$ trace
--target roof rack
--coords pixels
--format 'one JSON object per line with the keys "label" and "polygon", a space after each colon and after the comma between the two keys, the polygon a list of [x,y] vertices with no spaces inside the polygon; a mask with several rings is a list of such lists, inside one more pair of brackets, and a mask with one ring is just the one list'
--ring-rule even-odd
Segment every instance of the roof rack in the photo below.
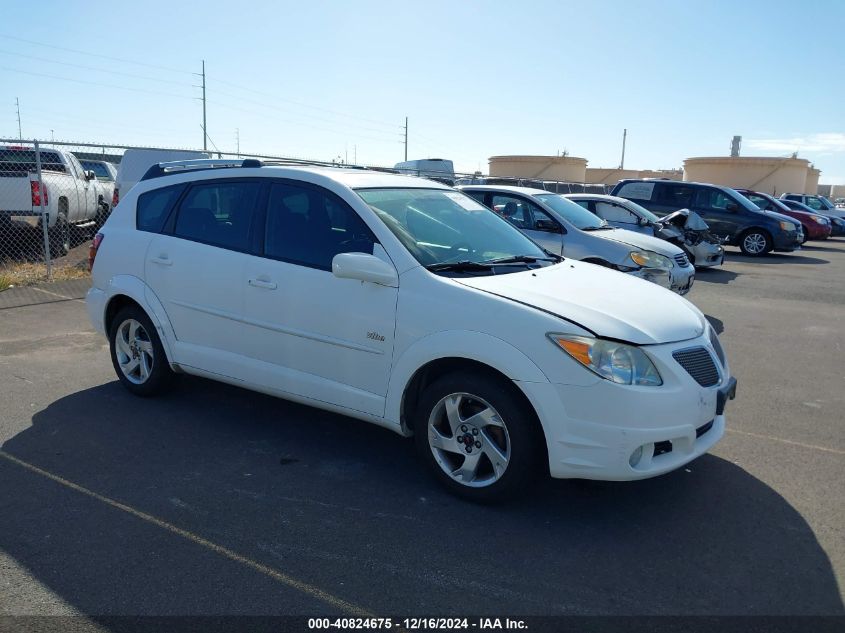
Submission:
{"label": "roof rack", "polygon": [[302,167],[313,166],[343,168],[365,170],[367,167],[318,161],[293,159],[284,159],[262,160],[251,158],[243,159],[190,159],[178,161],[171,161],[158,163],[151,166],[140,180],[142,181],[173,174],[177,172],[190,170],[194,171],[224,168],[258,168],[266,166],[298,166]]}

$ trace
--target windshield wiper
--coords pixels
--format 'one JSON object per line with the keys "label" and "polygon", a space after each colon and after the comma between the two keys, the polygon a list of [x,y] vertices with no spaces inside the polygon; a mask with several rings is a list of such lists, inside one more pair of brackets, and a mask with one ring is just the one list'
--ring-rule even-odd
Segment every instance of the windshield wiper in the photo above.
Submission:
{"label": "windshield wiper", "polygon": [[484,271],[491,270],[492,266],[487,263],[474,262],[466,260],[454,262],[445,262],[428,265],[424,267],[431,272],[448,271]]}
{"label": "windshield wiper", "polygon": [[581,230],[586,231],[609,230],[613,230],[615,227],[604,225],[603,226],[593,227],[586,227],[581,229]]}
{"label": "windshield wiper", "polygon": [[517,256],[512,256],[488,260],[484,260],[483,264],[494,264],[527,263],[534,263],[538,261],[560,261],[560,257],[540,257],[525,255],[515,255]]}

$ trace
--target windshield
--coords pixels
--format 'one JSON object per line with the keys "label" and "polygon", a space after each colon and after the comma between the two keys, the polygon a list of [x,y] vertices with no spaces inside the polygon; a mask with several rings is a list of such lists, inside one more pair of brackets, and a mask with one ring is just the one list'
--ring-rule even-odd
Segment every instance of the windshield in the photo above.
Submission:
{"label": "windshield", "polygon": [[605,227],[606,222],[589,211],[572,201],[557,194],[539,194],[532,197],[542,202],[553,210],[558,214],[581,230],[587,230]]}
{"label": "windshield", "polygon": [[545,260],[548,256],[543,250],[504,219],[465,194],[453,190],[409,188],[382,188],[378,189],[359,189],[355,192],[366,202],[416,259],[425,266],[455,262],[486,262],[492,260],[523,256]]}
{"label": "windshield", "polygon": [[661,219],[650,211],[638,204],[634,202],[629,200],[625,200],[625,206],[633,209],[643,217],[645,217],[649,222],[656,223]]}

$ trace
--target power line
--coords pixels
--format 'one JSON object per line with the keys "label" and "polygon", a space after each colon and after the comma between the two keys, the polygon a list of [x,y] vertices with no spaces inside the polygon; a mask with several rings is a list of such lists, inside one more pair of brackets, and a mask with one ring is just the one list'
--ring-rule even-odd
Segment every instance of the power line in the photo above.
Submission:
{"label": "power line", "polygon": [[242,86],[225,80],[217,79],[218,83],[228,85],[241,90],[261,95],[276,100],[311,109],[318,110],[328,113],[349,118],[356,119],[382,126],[396,129],[401,127],[394,124],[363,117],[321,107],[315,106],[292,100],[278,97],[269,93]]}
{"label": "power line", "polygon": [[277,106],[219,90],[215,90],[215,94],[237,99],[244,102],[293,115],[312,119],[332,124],[348,125],[379,134],[401,136],[401,132],[392,132],[355,124],[347,123],[326,118],[310,114],[296,112]]}
{"label": "power line", "polygon": [[193,100],[193,97],[186,96],[138,88],[134,88],[78,79],[73,79],[44,73],[40,73],[12,68],[0,66],[0,70],[4,70],[14,72],[71,82],[97,86],[101,87],[131,91],[184,99]]}
{"label": "power line", "polygon": [[[391,139],[379,138],[360,134],[353,131],[345,130],[345,131],[322,127],[298,121],[293,121],[287,120],[287,122],[292,124],[335,134],[346,136],[351,136],[355,138],[370,140],[382,143],[401,143],[401,141]],[[255,115],[259,117],[265,117],[268,115],[253,110],[216,101],[208,100],[209,104]]]}
{"label": "power line", "polygon": [[114,71],[86,65],[54,60],[42,57],[23,54],[4,50],[0,50],[2,54],[26,58],[47,63],[79,68],[89,70],[139,79],[183,86],[187,84],[183,82],[163,79],[118,71]]}
{"label": "power line", "polygon": [[94,57],[132,64],[165,71],[190,74],[190,71],[145,63],[133,60],[115,57],[68,48],[49,44],[39,41],[31,40],[10,35],[0,34],[0,38],[8,39],[27,43],[43,47]]}

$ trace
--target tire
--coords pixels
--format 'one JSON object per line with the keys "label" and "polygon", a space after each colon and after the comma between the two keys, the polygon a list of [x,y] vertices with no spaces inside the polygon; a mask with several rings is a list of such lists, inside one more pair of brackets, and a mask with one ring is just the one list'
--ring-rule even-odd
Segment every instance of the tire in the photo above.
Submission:
{"label": "tire", "polygon": [[114,369],[121,383],[132,393],[138,396],[149,397],[163,393],[173,384],[174,376],[157,332],[153,324],[145,312],[139,306],[131,305],[120,310],[109,325],[110,353]]}
{"label": "tire", "polygon": [[67,219],[67,215],[63,212],[59,212],[56,219],[54,226],[48,230],[48,234],[51,257],[63,257],[69,253],[71,246],[70,227]]}
{"label": "tire", "polygon": [[806,243],[809,239],[809,230],[807,226],[803,226],[803,237],[801,243],[802,245]]}
{"label": "tire", "polygon": [[[509,381],[492,375],[458,372],[439,378],[424,390],[414,415],[415,444],[419,456],[436,479],[451,493],[473,502],[488,503],[505,501],[524,489],[538,473],[545,453],[542,449],[543,436],[533,410],[527,410],[524,401],[515,391],[516,387]],[[468,466],[467,475],[460,472]]]}
{"label": "tire", "polygon": [[110,213],[109,205],[104,201],[100,200],[98,204],[98,209],[97,214],[95,218],[95,232],[102,228]]}
{"label": "tire", "polygon": [[772,250],[772,240],[769,234],[765,230],[753,228],[744,232],[740,237],[739,242],[739,246],[743,254],[753,257],[763,256]]}

